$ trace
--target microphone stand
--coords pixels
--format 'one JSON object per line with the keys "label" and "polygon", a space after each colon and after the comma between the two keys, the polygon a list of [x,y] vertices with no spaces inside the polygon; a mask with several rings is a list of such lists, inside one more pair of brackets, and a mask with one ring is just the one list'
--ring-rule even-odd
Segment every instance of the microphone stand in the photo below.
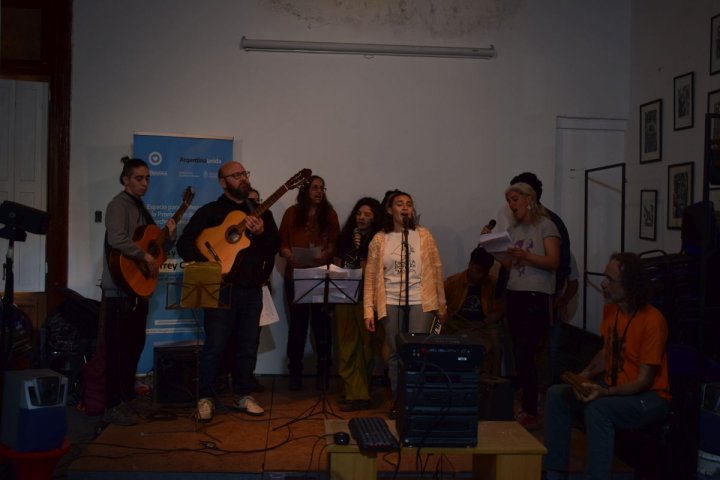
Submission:
{"label": "microphone stand", "polygon": [[405,296],[403,310],[403,315],[402,332],[409,332],[409,319],[410,315],[409,296],[409,240],[408,221],[407,217],[404,217],[404,225],[402,239],[402,246],[405,258],[404,268],[405,278]]}

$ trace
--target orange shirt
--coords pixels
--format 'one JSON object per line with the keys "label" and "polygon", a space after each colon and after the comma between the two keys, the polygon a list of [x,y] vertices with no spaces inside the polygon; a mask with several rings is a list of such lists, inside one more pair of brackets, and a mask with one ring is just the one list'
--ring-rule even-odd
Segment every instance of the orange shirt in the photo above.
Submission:
{"label": "orange shirt", "polygon": [[[622,385],[633,381],[637,378],[641,364],[657,366],[656,373],[650,390],[656,391],[663,398],[670,400],[666,346],[668,331],[666,321],[661,312],[651,305],[647,305],[638,311],[633,317],[623,313],[617,304],[606,304],[604,308],[603,319],[600,330],[604,343],[605,365],[605,380],[610,386],[613,361],[613,348],[612,341],[617,321],[616,329],[618,340],[622,339],[622,348],[618,364],[617,385]],[[631,320],[630,326],[626,327]]]}

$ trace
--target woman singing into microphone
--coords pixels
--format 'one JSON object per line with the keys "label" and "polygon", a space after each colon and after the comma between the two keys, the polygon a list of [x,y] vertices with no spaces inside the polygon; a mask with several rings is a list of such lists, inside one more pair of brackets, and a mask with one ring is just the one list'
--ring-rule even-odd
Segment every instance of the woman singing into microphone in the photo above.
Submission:
{"label": "woman singing into microphone", "polygon": [[525,183],[515,183],[506,190],[506,201],[513,215],[512,224],[508,230],[513,245],[499,260],[510,273],[506,289],[506,316],[512,340],[517,373],[517,386],[522,389],[522,409],[517,418],[519,423],[529,429],[534,429],[539,425],[538,410],[538,379],[535,357],[537,347],[550,325],[551,297],[555,290],[555,273],[560,261],[560,234],[543,206],[537,202],[537,195],[531,186]]}
{"label": "woman singing into microphone", "polygon": [[[358,285],[358,304],[339,304],[335,306],[335,320],[338,343],[339,364],[338,373],[342,379],[344,396],[340,410],[346,412],[370,409],[370,385],[373,363],[373,351],[370,334],[364,326],[362,303],[362,285]],[[382,212],[379,202],[375,198],[365,197],[357,201],[341,231],[336,250],[335,264],[346,269],[357,269],[364,268],[366,262],[369,242],[377,231],[381,228]]]}
{"label": "woman singing into microphone", "polygon": [[[397,399],[398,368],[399,356],[395,346],[398,333],[405,330],[404,313],[406,302],[409,308],[407,331],[414,333],[428,333],[435,314],[443,324],[447,315],[442,265],[436,244],[429,230],[416,224],[412,196],[396,189],[387,196],[385,217],[382,230],[375,235],[369,245],[364,284],[364,319],[366,328],[371,332],[375,331],[375,314],[386,330],[386,347],[389,353],[388,368],[393,399]],[[397,414],[394,405],[389,415],[394,418]]]}

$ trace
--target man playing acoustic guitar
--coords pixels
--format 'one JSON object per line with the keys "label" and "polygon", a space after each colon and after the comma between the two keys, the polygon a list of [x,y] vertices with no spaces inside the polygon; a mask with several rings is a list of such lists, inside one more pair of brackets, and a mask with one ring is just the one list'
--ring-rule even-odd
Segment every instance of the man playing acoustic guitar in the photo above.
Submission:
{"label": "man playing acoustic guitar", "polygon": [[[148,189],[150,177],[147,164],[141,159],[124,157],[120,181],[125,188],[108,203],[105,216],[106,236],[102,280],[102,306],[104,318],[106,371],[105,378],[106,410],[103,420],[108,423],[127,426],[136,424],[139,407],[136,402],[135,379],[137,364],[145,344],[146,323],[148,311],[148,301],[121,287],[125,283],[110,270],[109,259],[113,250],[145,266],[150,275],[156,276],[160,267],[158,259],[138,246],[134,239],[138,231],[154,223],[142,200]],[[176,222],[172,218],[165,224],[169,234],[166,249],[171,246],[176,230]]]}
{"label": "man playing acoustic guitar", "polygon": [[[232,386],[235,397],[233,407],[250,415],[259,416],[264,414],[264,410],[250,394],[256,386],[253,373],[257,351],[257,340],[262,304],[262,287],[267,280],[280,244],[278,229],[270,210],[255,209],[255,201],[249,206],[247,199],[251,189],[248,171],[238,162],[231,161],[222,165],[218,172],[219,183],[224,193],[216,200],[201,207],[190,219],[178,241],[178,252],[185,261],[220,261],[221,243],[233,237],[236,245],[248,245],[236,251],[222,280],[232,285],[230,298],[222,300],[231,308],[205,308],[204,313],[204,329],[206,337],[199,363],[199,390],[197,406],[197,419],[206,422],[212,419],[214,408],[214,392],[213,387],[227,342],[235,342],[236,351],[232,367]],[[199,242],[203,247],[214,242],[216,246],[209,249],[211,255],[218,252],[217,258],[207,258],[198,247]],[[219,232],[216,238],[202,239],[215,231]],[[227,228],[217,228],[226,223],[234,224]],[[242,218],[235,224],[239,213]],[[247,236],[249,242],[243,240]]]}

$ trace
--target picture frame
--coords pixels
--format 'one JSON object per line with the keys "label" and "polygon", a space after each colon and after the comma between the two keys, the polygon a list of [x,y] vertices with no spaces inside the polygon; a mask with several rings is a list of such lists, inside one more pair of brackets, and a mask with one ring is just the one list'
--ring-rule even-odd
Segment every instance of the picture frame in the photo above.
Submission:
{"label": "picture frame", "polygon": [[646,190],[642,189],[640,197],[639,234],[639,238],[642,239],[654,241],[656,240],[657,227],[657,204],[658,190]]}
{"label": "picture frame", "polygon": [[716,113],[720,114],[720,89],[708,92],[707,97],[707,108],[706,113]]}
{"label": "picture frame", "polygon": [[673,123],[675,131],[691,128],[694,126],[694,72],[690,72],[673,78]]}
{"label": "picture frame", "polygon": [[709,67],[710,75],[714,75],[720,72],[720,14],[711,17],[710,36],[710,58]]}
{"label": "picture frame", "polygon": [[662,99],[657,99],[643,104],[639,106],[640,144],[640,163],[642,164],[660,161],[662,158]]}
{"label": "picture frame", "polygon": [[667,199],[667,228],[670,230],[679,230],[682,226],[682,219],[685,208],[693,203],[694,176],[694,162],[685,162],[687,163],[674,164],[668,166]]}

